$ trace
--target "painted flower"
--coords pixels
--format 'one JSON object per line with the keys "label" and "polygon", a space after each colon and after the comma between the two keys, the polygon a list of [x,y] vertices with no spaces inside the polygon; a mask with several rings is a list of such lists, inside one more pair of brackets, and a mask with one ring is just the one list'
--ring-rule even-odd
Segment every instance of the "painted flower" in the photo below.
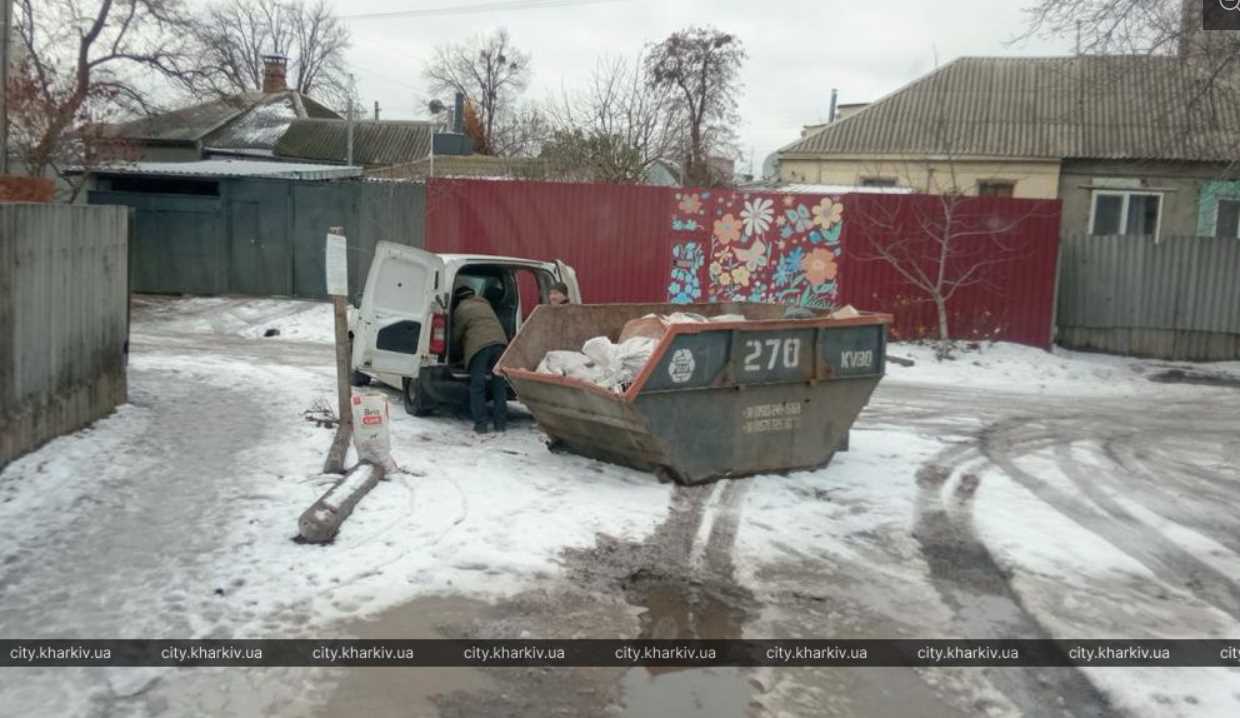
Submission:
{"label": "painted flower", "polygon": [[732,280],[739,286],[747,287],[750,282],[750,272],[746,267],[740,266],[732,270],[731,275]]}
{"label": "painted flower", "polygon": [[792,196],[783,196],[783,203],[785,207],[791,207],[794,201]]}
{"label": "painted flower", "polygon": [[761,234],[769,228],[774,214],[772,201],[765,198],[757,198],[746,202],[741,214],[746,236],[751,236]]}
{"label": "painted flower", "polygon": [[788,275],[795,275],[801,268],[805,254],[804,248],[796,247],[783,257],[780,263],[780,268]]}
{"label": "painted flower", "polygon": [[719,219],[714,222],[714,237],[722,244],[727,245],[738,240],[740,238],[742,227],[742,222],[736,218],[730,213],[724,215]]}
{"label": "painted flower", "polygon": [[813,222],[818,226],[826,229],[842,221],[843,208],[843,204],[839,202],[834,202],[830,197],[823,197],[819,204],[813,207]]}
{"label": "painted flower", "polygon": [[727,286],[732,283],[732,275],[728,272],[723,272],[718,276],[718,281],[720,285]]}
{"label": "painted flower", "polygon": [[780,215],[775,218],[776,225],[781,227],[785,226],[787,220],[785,216]]}
{"label": "painted flower", "polygon": [[790,226],[794,227],[796,232],[804,232],[810,229],[813,225],[809,210],[805,205],[801,204],[794,209],[789,209],[784,212]]}
{"label": "painted flower", "polygon": [[800,265],[811,285],[819,285],[834,279],[837,275],[838,271],[834,254],[829,249],[818,248],[805,257]]}
{"label": "painted flower", "polygon": [[722,271],[720,263],[718,261],[712,262],[709,268],[709,272],[712,277],[718,277]]}
{"label": "painted flower", "polygon": [[696,214],[701,212],[702,206],[700,197],[697,194],[689,193],[682,196],[678,206],[681,212],[688,214]]}

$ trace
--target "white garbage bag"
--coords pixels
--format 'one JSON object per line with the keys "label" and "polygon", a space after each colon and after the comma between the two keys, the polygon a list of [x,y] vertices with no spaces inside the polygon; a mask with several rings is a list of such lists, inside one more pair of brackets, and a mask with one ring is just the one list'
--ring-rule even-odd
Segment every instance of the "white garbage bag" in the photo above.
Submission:
{"label": "white garbage bag", "polygon": [[383,466],[386,471],[393,472],[398,468],[391,456],[390,433],[390,416],[388,402],[384,395],[372,392],[362,394],[354,393],[352,397],[353,441],[360,460]]}
{"label": "white garbage bag", "polygon": [[557,350],[548,352],[535,370],[540,373],[569,377],[595,383],[602,377],[602,372],[596,364],[587,356],[579,352]]}

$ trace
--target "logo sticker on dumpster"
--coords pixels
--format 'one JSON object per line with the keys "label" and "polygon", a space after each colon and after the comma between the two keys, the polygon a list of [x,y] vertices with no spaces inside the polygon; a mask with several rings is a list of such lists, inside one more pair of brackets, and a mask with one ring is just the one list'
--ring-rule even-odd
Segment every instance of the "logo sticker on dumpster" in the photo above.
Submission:
{"label": "logo sticker on dumpster", "polygon": [[692,377],[696,364],[691,350],[683,348],[675,352],[668,366],[668,372],[671,379],[674,383],[680,384],[688,382]]}

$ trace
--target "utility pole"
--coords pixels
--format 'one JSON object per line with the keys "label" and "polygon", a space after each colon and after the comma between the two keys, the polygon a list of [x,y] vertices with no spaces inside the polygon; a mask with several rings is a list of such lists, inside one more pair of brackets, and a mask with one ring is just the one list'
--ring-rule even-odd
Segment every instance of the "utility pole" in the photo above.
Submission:
{"label": "utility pole", "polygon": [[347,106],[346,152],[346,165],[351,166],[353,165],[354,102],[353,97],[354,91],[356,86],[352,75],[350,75],[349,90],[349,96]]}
{"label": "utility pole", "polygon": [[7,91],[10,49],[12,0],[0,0],[0,61],[0,175],[7,175],[9,170],[8,152],[8,137],[9,133]]}

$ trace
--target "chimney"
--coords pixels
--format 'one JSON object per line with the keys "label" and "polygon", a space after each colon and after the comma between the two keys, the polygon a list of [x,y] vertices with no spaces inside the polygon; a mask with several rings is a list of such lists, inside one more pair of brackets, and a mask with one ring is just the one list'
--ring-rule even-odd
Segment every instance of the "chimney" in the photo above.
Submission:
{"label": "chimney", "polygon": [[263,55],[263,81],[262,90],[264,94],[278,93],[287,90],[286,75],[287,58],[281,54]]}

